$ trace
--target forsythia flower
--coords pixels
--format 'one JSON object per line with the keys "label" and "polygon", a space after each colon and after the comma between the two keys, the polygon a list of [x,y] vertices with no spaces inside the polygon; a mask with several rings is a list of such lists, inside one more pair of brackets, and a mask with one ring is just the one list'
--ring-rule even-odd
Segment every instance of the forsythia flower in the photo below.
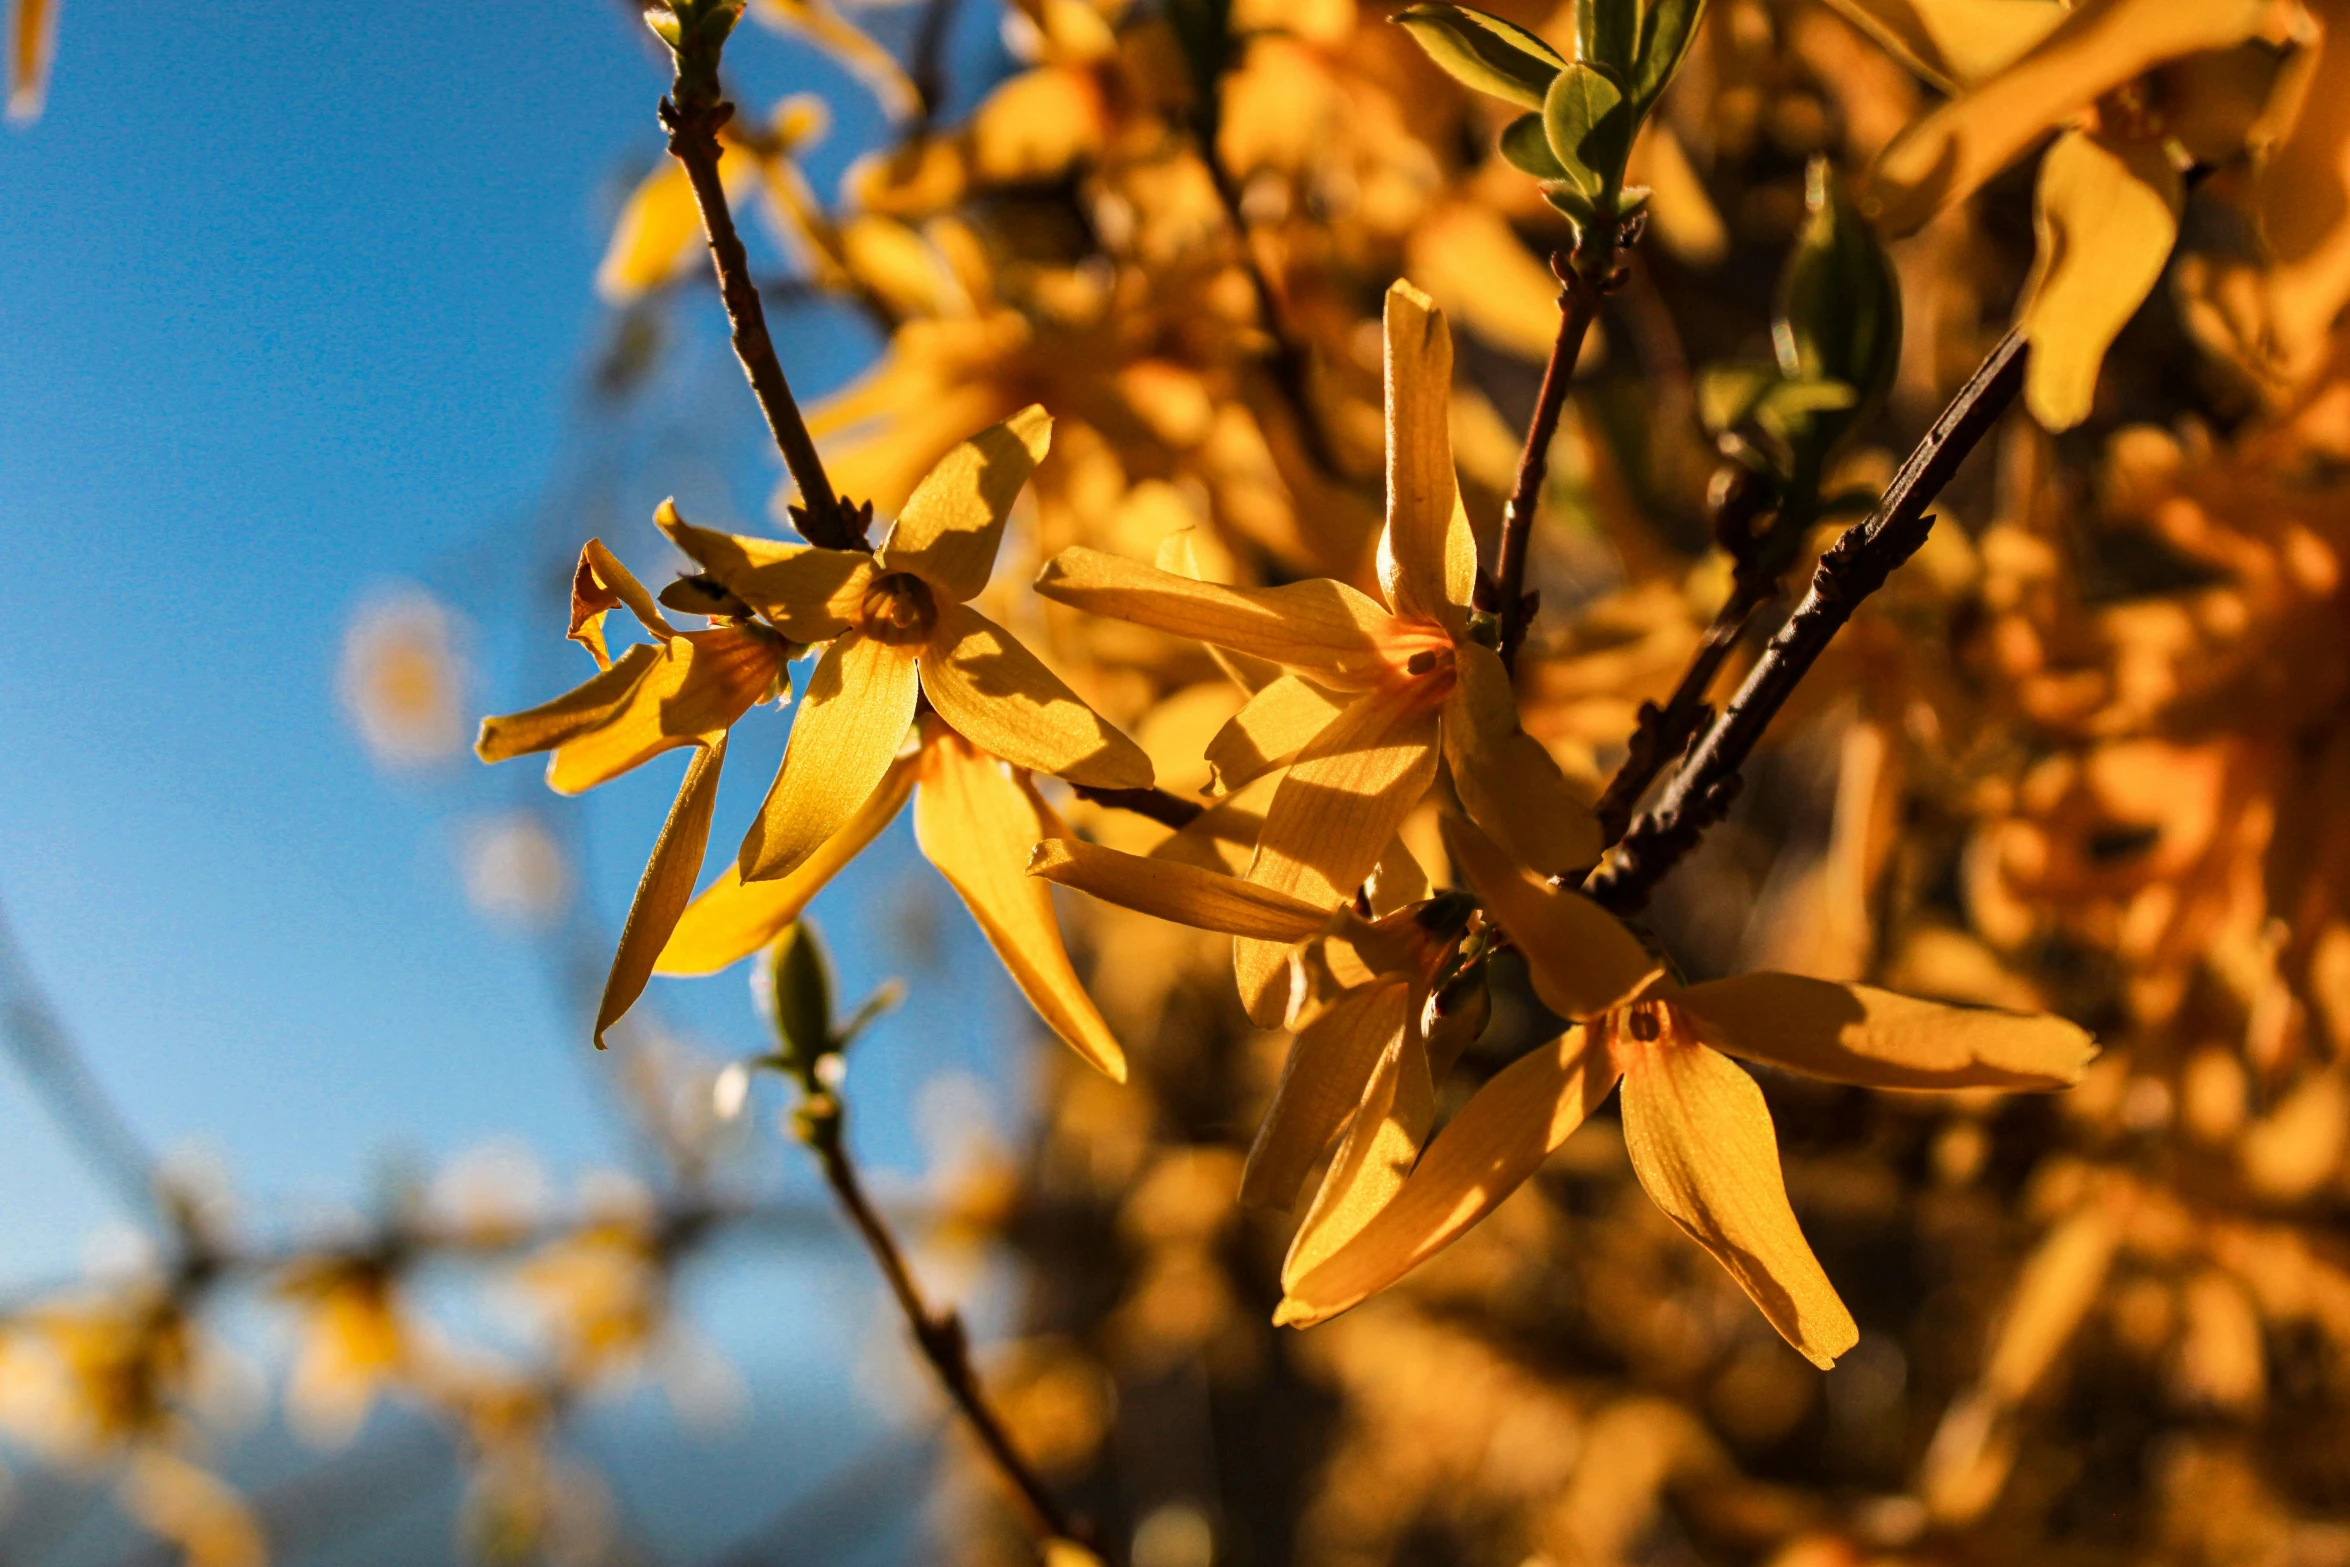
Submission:
{"label": "forsythia flower", "polygon": [[[1441,756],[1465,809],[1524,859],[1556,870],[1589,862],[1600,849],[1596,826],[1549,756],[1519,728],[1508,674],[1495,651],[1473,633],[1470,605],[1477,556],[1453,472],[1448,427],[1453,352],[1443,316],[1423,293],[1400,281],[1387,294],[1384,325],[1389,508],[1376,559],[1384,605],[1338,581],[1318,579],[1272,588],[1228,588],[1076,547],[1048,562],[1037,589],[1064,603],[1206,641],[1288,671],[1259,690],[1208,750],[1227,789],[1286,762],[1287,768],[1266,814],[1248,880],[1327,912],[1350,897],[1379,862],[1398,827],[1434,784]],[[1243,998],[1260,1024],[1281,1016],[1285,943],[1243,936],[1234,954]]]}
{"label": "forsythia flower", "polygon": [[1781,1179],[1772,1123],[1760,1089],[1722,1051],[1833,1081],[1890,1089],[2052,1089],[2078,1081],[2095,1049],[2087,1032],[2059,1018],[1944,1006],[1873,989],[1782,974],[1752,974],[1682,988],[1630,930],[1580,892],[1544,882],[1468,823],[1446,822],[1451,853],[1492,921],[1519,947],[1542,1002],[1578,1026],[1502,1070],[1446,1126],[1387,1203],[1346,1246],[1287,1283],[1276,1321],[1304,1325],[1327,1319],[1386,1287],[1458,1237],[1525,1181],[1622,1079],[1624,1136],[1636,1175],[1660,1208],[1722,1263],[1791,1345],[1823,1368],[1857,1340],[1857,1329],[1798,1228]]}

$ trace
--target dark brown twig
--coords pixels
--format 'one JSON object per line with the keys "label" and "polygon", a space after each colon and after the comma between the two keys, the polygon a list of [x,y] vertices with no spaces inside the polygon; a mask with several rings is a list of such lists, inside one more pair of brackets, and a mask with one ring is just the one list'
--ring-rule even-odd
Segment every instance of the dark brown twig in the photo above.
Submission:
{"label": "dark brown twig", "polygon": [[1734,697],[1691,752],[1654,808],[1646,811],[1584,884],[1584,891],[1620,915],[1643,907],[1657,882],[1692,849],[1706,829],[1725,815],[1739,790],[1740,770],[1771,721],[1854,609],[1923,544],[1933,520],[1926,509],[2020,391],[2028,346],[2012,331],[2001,340],[1915,448],[1868,518],[1846,531],[1821,559],[1806,597],[1774,637]]}
{"label": "dark brown twig", "polygon": [[1180,829],[1204,814],[1204,807],[1164,789],[1152,787],[1114,789],[1072,784],[1073,793],[1080,799],[1110,808],[1128,811],[1171,828]]}
{"label": "dark brown twig", "polygon": [[767,327],[760,293],[730,211],[719,171],[719,130],[733,117],[734,107],[696,77],[715,79],[715,59],[697,72],[681,49],[676,84],[660,106],[660,119],[669,134],[668,149],[685,169],[699,209],[737,355],[802,499],[796,513],[802,533],[813,543],[832,548],[866,548],[863,520],[833,488],[781,365]]}
{"label": "dark brown twig", "polygon": [[1524,587],[1533,520],[1547,470],[1549,451],[1557,432],[1577,358],[1605,293],[1622,283],[1623,272],[1615,268],[1602,278],[1586,278],[1575,257],[1563,252],[1552,254],[1551,268],[1562,284],[1560,325],[1545,371],[1521,456],[1513,492],[1504,514],[1495,576],[1480,586],[1479,607],[1498,616],[1500,623],[1499,653],[1505,664],[1512,667],[1535,607]]}

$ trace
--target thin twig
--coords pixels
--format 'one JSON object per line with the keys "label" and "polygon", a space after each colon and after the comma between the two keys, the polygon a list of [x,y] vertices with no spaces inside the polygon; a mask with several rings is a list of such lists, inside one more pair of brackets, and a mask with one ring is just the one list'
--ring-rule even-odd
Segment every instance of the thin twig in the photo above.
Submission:
{"label": "thin twig", "polygon": [[1504,513],[1496,573],[1490,583],[1480,583],[1480,607],[1500,617],[1499,655],[1512,668],[1535,607],[1524,587],[1533,520],[1575,364],[1605,292],[1621,284],[1620,269],[1601,279],[1586,278],[1573,256],[1561,251],[1552,255],[1551,268],[1564,287],[1559,301],[1561,318],[1522,451],[1512,496]]}
{"label": "thin twig", "polygon": [[818,1156],[827,1181],[875,1259],[909,1327],[916,1346],[1001,1473],[1020,1498],[1033,1524],[1044,1537],[1083,1541],[1087,1537],[1019,1452],[998,1414],[988,1402],[970,1358],[968,1336],[958,1312],[929,1306],[894,1236],[869,1199],[844,1141],[844,1110],[835,1094],[812,1094],[800,1117],[800,1136]]}
{"label": "thin twig", "polygon": [[1641,909],[1657,882],[1692,849],[1707,828],[1726,814],[1741,784],[1740,769],[1783,704],[1855,608],[1923,544],[1933,520],[1926,509],[2020,391],[2028,346],[2012,330],[1993,350],[1919,443],[1867,519],[1847,530],[1821,558],[1807,596],[1773,638],[1739,690],[1688,756],[1656,805],[1644,814],[1584,884],[1584,890],[1619,915]]}
{"label": "thin twig", "polygon": [[[831,548],[866,548],[865,529],[856,511],[832,487],[769,335],[759,290],[734,223],[719,171],[719,130],[732,118],[735,108],[706,83],[715,82],[714,48],[690,41],[678,54],[677,80],[660,105],[660,121],[669,133],[668,148],[686,170],[699,211],[730,324],[733,346],[802,499],[795,513],[802,532],[812,543]],[[714,52],[707,61],[689,61],[688,55],[707,46]]]}
{"label": "thin twig", "polygon": [[1072,784],[1073,793],[1080,799],[1109,808],[1124,810],[1174,829],[1183,828],[1204,813],[1204,807],[1164,789],[1155,787],[1127,788],[1106,788]]}

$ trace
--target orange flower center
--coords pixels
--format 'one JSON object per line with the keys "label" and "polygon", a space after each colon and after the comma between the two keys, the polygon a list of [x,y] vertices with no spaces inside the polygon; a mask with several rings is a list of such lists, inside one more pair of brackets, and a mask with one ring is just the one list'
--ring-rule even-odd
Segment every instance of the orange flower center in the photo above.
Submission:
{"label": "orange flower center", "polygon": [[868,636],[885,644],[898,645],[926,642],[937,622],[937,608],[929,586],[915,575],[900,572],[878,576],[868,587],[860,608],[859,627]]}
{"label": "orange flower center", "polygon": [[1386,680],[1414,688],[1414,696],[1431,706],[1446,699],[1457,684],[1456,656],[1453,644],[1440,628],[1406,623],[1385,638],[1383,650],[1388,667]]}

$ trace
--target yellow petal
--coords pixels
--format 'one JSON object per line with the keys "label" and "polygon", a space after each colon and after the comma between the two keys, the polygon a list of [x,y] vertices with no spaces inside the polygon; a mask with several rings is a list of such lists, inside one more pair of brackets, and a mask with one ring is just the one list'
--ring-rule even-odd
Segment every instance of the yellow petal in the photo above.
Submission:
{"label": "yellow petal", "polygon": [[1266,774],[1215,802],[1201,815],[1151,848],[1148,857],[1244,877],[1254,856],[1265,813],[1283,775],[1278,771]]}
{"label": "yellow petal", "polygon": [[873,794],[903,744],[920,687],[910,650],[875,641],[850,631],[830,643],[814,669],[790,734],[782,767],[742,845],[738,861],[744,881],[772,880],[790,874],[844,827]]}
{"label": "yellow petal", "polygon": [[1581,1020],[1599,1016],[1628,1000],[1660,973],[1661,965],[1620,921],[1580,892],[1549,884],[1518,864],[1473,825],[1450,819],[1443,823],[1445,840],[1454,862],[1482,902],[1488,915],[1514,940],[1526,960],[1533,986],[1543,1002],[1562,1017]]}
{"label": "yellow petal", "polygon": [[1110,903],[1195,928],[1284,942],[1300,941],[1320,931],[1328,921],[1328,911],[1236,877],[1178,862],[1133,855],[1065,837],[1037,843],[1026,867],[1029,874],[1080,890]]}
{"label": "yellow petal", "polygon": [[484,762],[495,763],[521,755],[548,750],[608,722],[626,701],[630,691],[664,655],[664,649],[649,644],[629,648],[620,660],[570,692],[538,707],[512,714],[487,717],[482,723],[475,751]]}
{"label": "yellow petal", "polygon": [[2078,1082],[2097,1048],[2089,1032],[2054,1016],[1938,1004],[1874,988],[1764,972],[1700,984],[1673,996],[1671,1004],[1686,1013],[1704,1042],[1733,1055],[1765,1061],[1828,1080],[1885,1088],[1940,1089],[1975,1087],[2054,1089]]}
{"label": "yellow petal", "polygon": [[637,888],[599,1005],[594,1034],[596,1046],[603,1049],[605,1033],[639,998],[659,956],[688,904],[707,843],[726,746],[726,733],[721,730],[696,750]]}
{"label": "yellow petal", "polygon": [[874,96],[880,107],[893,119],[903,119],[920,107],[920,94],[892,53],[828,6],[815,0],[758,0],[753,12],[767,25],[804,34],[859,79]]}
{"label": "yellow petal", "polygon": [[1825,0],[1829,6],[1864,31],[1911,70],[1945,93],[1955,94],[1961,86],[1978,82],[2005,68],[2044,38],[2064,17],[2067,9],[2055,0]]}
{"label": "yellow petal", "polygon": [[1135,742],[1102,719],[1012,635],[964,603],[944,606],[931,640],[919,656],[922,687],[942,718],[976,744],[1014,764],[1087,786],[1118,789],[1150,787],[1155,776],[1148,757]]}
{"label": "yellow petal", "polygon": [[728,590],[747,603],[794,641],[811,644],[831,639],[848,626],[859,609],[875,571],[870,555],[862,551],[836,550],[730,534],[696,526],[679,517],[672,501],[663,501],[655,520],[671,541]]}
{"label": "yellow petal", "polygon": [[1210,742],[1204,751],[1218,789],[1227,793],[1288,762],[1335,718],[1345,705],[1344,700],[1297,676],[1284,674],[1259,689]]}
{"label": "yellow petal", "polygon": [[1999,74],[1915,122],[1888,146],[1870,175],[1862,203],[1872,218],[1894,235],[1911,232],[1944,206],[1968,196],[2050,130],[2097,98],[2171,58],[2241,43],[2283,14],[2276,0],[2090,0],[2074,9],[2037,45]]}
{"label": "yellow petal", "polygon": [[[645,670],[605,724],[563,739],[555,748],[548,772],[549,785],[562,794],[578,793],[627,771],[665,750],[700,742],[704,736],[730,727],[770,689],[782,667],[782,649],[769,632],[727,625],[703,632],[678,634],[651,652]],[[626,658],[614,670],[628,667]]]}
{"label": "yellow petal", "polygon": [[910,753],[895,760],[872,795],[847,823],[788,875],[769,881],[742,882],[738,865],[728,865],[719,880],[696,897],[681,916],[653,971],[665,975],[696,976],[714,973],[765,947],[799,917],[813,897],[893,821],[913,788],[916,760]]}
{"label": "yellow petal", "polygon": [[1288,1278],[1275,1323],[1305,1326],[1327,1319],[1384,1289],[1458,1238],[1514,1192],[1605,1098],[1616,1078],[1607,1056],[1588,1050],[1588,1031],[1578,1027],[1511,1063],[1474,1094],[1433,1141],[1403,1186],[1351,1242],[1314,1267]]}
{"label": "yellow petal", "polygon": [[9,23],[7,120],[17,124],[29,123],[40,116],[44,103],[53,51],[58,5],[56,0],[16,0]]}
{"label": "yellow petal", "polygon": [[1771,1118],[1760,1089],[1741,1068],[1701,1044],[1669,1034],[1645,1044],[1618,1032],[1615,1043],[1624,1056],[1623,1132],[1634,1170],[1651,1197],[1669,1217],[1717,1258],[1793,1347],[1824,1370],[1857,1341],[1858,1329],[1812,1253],[1787,1202]]}
{"label": "yellow petal", "polygon": [[1381,640],[1400,629],[1394,619],[1362,593],[1329,579],[1315,579],[1273,588],[1240,588],[1202,582],[1083,547],[1071,547],[1046,564],[1035,585],[1042,595],[1094,614],[1123,619],[1268,660],[1325,685],[1345,689],[1363,689],[1388,667]]}
{"label": "yellow petal", "polygon": [[1381,1055],[1347,1133],[1285,1258],[1282,1275],[1285,1290],[1354,1240],[1397,1196],[1412,1171],[1434,1116],[1434,1096],[1424,1040],[1415,1022],[1408,1022],[1396,1030]]}
{"label": "yellow petal", "polygon": [[1049,883],[1025,874],[1033,845],[1069,834],[1027,779],[940,725],[923,744],[913,815],[918,845],[960,895],[1011,976],[1044,1021],[1091,1064],[1119,1082],[1126,1079],[1123,1052],[1074,972],[1054,917]]}
{"label": "yellow petal", "polygon": [[1381,1059],[1410,1023],[1412,987],[1400,981],[1357,988],[1296,1033],[1273,1099],[1250,1150],[1240,1189],[1243,1204],[1284,1210],[1294,1203],[1306,1174],[1364,1099],[1364,1091]]}
{"label": "yellow petal", "polygon": [[[684,168],[672,158],[667,157],[637,185],[623,209],[594,281],[599,295],[610,304],[624,304],[664,286],[702,260],[704,235],[699,210]],[[738,201],[758,176],[755,157],[721,138],[719,174],[730,201]]]}
{"label": "yellow petal", "polygon": [[875,559],[881,570],[912,572],[950,600],[965,601],[978,594],[988,581],[1009,510],[1049,447],[1052,421],[1040,405],[1031,405],[1008,419],[955,446],[937,463],[908,499]]}
{"label": "yellow petal", "polygon": [[662,614],[654,598],[600,540],[591,538],[582,548],[573,576],[569,637],[589,648],[600,666],[610,665],[601,628],[602,617],[610,610],[625,605],[647,630],[665,639],[679,634]]}
{"label": "yellow petal", "polygon": [[1445,318],[1428,296],[1401,279],[1389,288],[1384,307],[1384,363],[1387,457],[1387,520],[1378,547],[1378,575],[1392,609],[1400,616],[1436,623],[1459,635],[1474,584],[1476,548],[1458,492],[1450,441],[1453,353]]}
{"label": "yellow petal", "polygon": [[2026,369],[2025,400],[2034,417],[2050,430],[2066,430],[2088,417],[2105,352],[2162,276],[2177,235],[2185,185],[2160,139],[2126,140],[2073,129],[2056,139],[2041,163],[2035,201],[2037,253],[2017,322],[2033,349]]}
{"label": "yellow petal", "polygon": [[1471,641],[1456,646],[1457,685],[1445,708],[1442,732],[1451,779],[1469,817],[1520,863],[1548,875],[1591,865],[1602,852],[1601,831],[1587,803],[1571,788],[1549,752],[1521,729],[1509,674],[1496,652]]}

